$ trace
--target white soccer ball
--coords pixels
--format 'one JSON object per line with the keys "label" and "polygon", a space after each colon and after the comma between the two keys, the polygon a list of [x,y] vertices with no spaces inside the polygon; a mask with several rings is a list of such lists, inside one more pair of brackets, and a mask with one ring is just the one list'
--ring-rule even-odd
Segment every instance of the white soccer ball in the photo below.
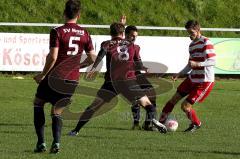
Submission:
{"label": "white soccer ball", "polygon": [[178,122],[176,120],[172,119],[168,119],[165,123],[165,127],[166,126],[168,131],[171,132],[175,132],[177,130],[178,126]]}

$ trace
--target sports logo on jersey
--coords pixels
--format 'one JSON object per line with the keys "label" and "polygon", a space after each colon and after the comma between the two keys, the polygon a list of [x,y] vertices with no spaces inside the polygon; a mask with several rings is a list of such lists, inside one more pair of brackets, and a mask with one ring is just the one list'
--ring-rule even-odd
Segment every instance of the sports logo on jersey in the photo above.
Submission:
{"label": "sports logo on jersey", "polygon": [[119,60],[123,61],[127,61],[129,58],[128,48],[127,45],[119,45],[117,48],[118,56]]}

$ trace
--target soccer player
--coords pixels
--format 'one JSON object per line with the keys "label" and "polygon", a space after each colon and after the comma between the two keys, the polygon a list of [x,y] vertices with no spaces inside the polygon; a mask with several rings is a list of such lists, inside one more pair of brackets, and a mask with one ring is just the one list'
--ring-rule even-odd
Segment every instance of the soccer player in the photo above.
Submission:
{"label": "soccer player", "polygon": [[[134,46],[135,45],[127,40],[123,39],[125,27],[122,23],[113,23],[110,27],[111,40],[106,41],[102,42],[100,50],[91,70],[88,74],[89,79],[94,73],[98,65],[101,61],[104,56],[106,56],[106,60],[107,70],[105,74],[105,82],[97,93],[97,97],[93,102],[84,112],[81,116],[76,127],[68,134],[72,136],[76,136],[82,127],[87,123],[97,110],[99,110],[104,104],[109,102],[115,97],[119,94],[122,94],[126,99],[132,103],[137,103],[144,107],[147,112],[151,115],[149,120],[155,120],[154,117],[156,110],[148,98],[138,85],[136,81],[134,59],[137,58]],[[162,124],[157,127],[161,133],[166,133],[166,127]]]}
{"label": "soccer player", "polygon": [[[46,62],[43,71],[39,74],[34,77],[34,80],[39,84],[37,90],[34,101],[34,123],[35,129],[38,139],[34,152],[42,152],[46,151],[46,145],[44,139],[44,127],[45,121],[44,108],[44,104],[48,102],[52,104],[51,114],[52,120],[52,128],[53,140],[52,145],[50,151],[52,153],[58,153],[60,149],[60,140],[62,125],[62,121],[61,114],[65,106],[69,104],[72,95],[77,85],[79,76],[79,71],[80,67],[89,65],[93,62],[95,53],[93,47],[91,37],[87,31],[76,24],[80,16],[80,9],[81,5],[79,0],[68,0],[65,5],[64,16],[65,20],[65,24],[59,27],[53,28],[50,33],[50,51],[46,58]],[[84,49],[88,57],[85,61],[80,64],[80,60],[83,52]]]}
{"label": "soccer player", "polygon": [[[141,89],[145,90],[146,95],[148,96],[150,100],[154,107],[156,107],[156,94],[154,89],[152,85],[147,79],[144,74],[141,73],[141,70],[144,70],[147,74],[148,72],[148,68],[144,67],[140,56],[140,46],[134,43],[138,35],[138,30],[136,26],[130,25],[126,27],[125,32],[125,39],[129,41],[134,44],[135,53],[137,57],[134,62],[136,66],[136,71],[135,73],[137,81]],[[140,106],[137,104],[136,104],[131,107],[133,116],[133,120],[134,120],[132,128],[133,130],[136,129],[141,129],[140,124],[139,126],[140,116]],[[145,130],[150,130],[150,131],[154,130],[154,128],[151,124],[151,120],[149,119],[151,115],[147,114],[146,113],[146,118],[144,123],[142,127]]]}
{"label": "soccer player", "polygon": [[190,20],[184,25],[192,41],[189,46],[189,51],[190,55],[188,64],[186,66],[182,71],[177,74],[173,76],[173,80],[175,80],[181,75],[185,74],[190,71],[189,76],[181,83],[177,89],[177,92],[173,96],[166,104],[164,108],[162,109],[162,113],[159,122],[164,123],[168,117],[168,116],[172,111],[177,102],[186,96],[187,96],[185,100],[181,103],[181,108],[186,114],[186,115],[191,122],[190,126],[184,132],[193,132],[201,127],[201,122],[198,117],[195,110],[191,107],[197,102],[201,102],[208,96],[212,89],[214,84],[214,72],[215,58],[216,56],[213,44],[211,42],[209,39],[201,35],[200,28],[200,24],[194,20]]}

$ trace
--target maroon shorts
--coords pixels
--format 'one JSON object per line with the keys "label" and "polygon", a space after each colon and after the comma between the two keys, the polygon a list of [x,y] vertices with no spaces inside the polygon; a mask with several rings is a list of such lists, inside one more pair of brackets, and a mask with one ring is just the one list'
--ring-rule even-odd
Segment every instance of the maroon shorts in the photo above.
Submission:
{"label": "maroon shorts", "polygon": [[186,100],[191,104],[193,104],[197,102],[203,102],[206,97],[208,96],[212,89],[214,85],[214,82],[206,82],[196,83],[192,82],[189,78],[186,78],[179,86],[177,89],[177,92],[183,97],[187,96],[187,98]]}

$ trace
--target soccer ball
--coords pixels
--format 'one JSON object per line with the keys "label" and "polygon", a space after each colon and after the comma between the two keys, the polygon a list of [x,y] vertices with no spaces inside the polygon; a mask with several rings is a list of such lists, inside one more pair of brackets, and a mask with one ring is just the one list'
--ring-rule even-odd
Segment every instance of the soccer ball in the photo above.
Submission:
{"label": "soccer ball", "polygon": [[168,119],[165,123],[165,127],[166,126],[168,131],[171,132],[175,132],[177,130],[178,126],[178,122],[176,120],[172,119]]}

